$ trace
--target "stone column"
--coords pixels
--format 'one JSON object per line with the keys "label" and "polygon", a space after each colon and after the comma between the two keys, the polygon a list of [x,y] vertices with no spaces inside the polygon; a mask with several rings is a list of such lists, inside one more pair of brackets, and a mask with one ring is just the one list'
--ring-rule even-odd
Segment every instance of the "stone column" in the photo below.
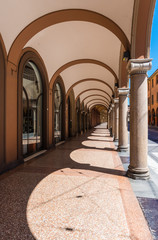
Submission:
{"label": "stone column", "polygon": [[115,139],[115,106],[116,105],[112,104],[112,135]]}
{"label": "stone column", "polygon": [[128,149],[128,103],[127,98],[129,91],[129,89],[127,88],[120,88],[118,89],[119,99],[119,145],[118,149],[120,152],[129,150]]}
{"label": "stone column", "polygon": [[110,126],[110,108],[107,114],[108,114],[108,116],[107,127],[109,130]]}
{"label": "stone column", "polygon": [[118,133],[119,125],[119,99],[117,98],[114,99],[115,109],[115,134],[114,132],[115,139],[113,140],[118,141],[119,131]]}
{"label": "stone column", "polygon": [[127,175],[128,176],[135,179],[149,179],[149,173],[147,163],[147,154],[148,132],[148,107],[147,102],[148,98],[147,91],[147,71],[151,69],[152,64],[151,63],[151,59],[131,59],[128,64],[127,68],[130,75],[131,81],[130,104],[130,164],[128,168]]}

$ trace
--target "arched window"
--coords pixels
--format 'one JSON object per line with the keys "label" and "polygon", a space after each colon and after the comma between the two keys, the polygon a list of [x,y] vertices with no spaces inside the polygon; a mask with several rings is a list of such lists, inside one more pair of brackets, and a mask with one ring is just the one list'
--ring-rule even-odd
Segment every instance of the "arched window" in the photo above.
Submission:
{"label": "arched window", "polygon": [[63,111],[62,107],[62,103],[63,101],[61,88],[59,84],[60,83],[56,83],[55,85],[54,92],[54,135],[55,143],[57,143],[61,141],[62,139],[62,118],[63,120],[62,111]]}
{"label": "arched window", "polygon": [[22,106],[23,110],[23,131],[22,136],[23,154],[24,156],[29,155],[41,149],[43,141],[42,142],[43,120],[43,89],[41,77],[39,71],[36,66],[32,61],[28,61],[25,65],[23,73],[22,83],[23,89],[23,95],[22,93],[23,102]]}

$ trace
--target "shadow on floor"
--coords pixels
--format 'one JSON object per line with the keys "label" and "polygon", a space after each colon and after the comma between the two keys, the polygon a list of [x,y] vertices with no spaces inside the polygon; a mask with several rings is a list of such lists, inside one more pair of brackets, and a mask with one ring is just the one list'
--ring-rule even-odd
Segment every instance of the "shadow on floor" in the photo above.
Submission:
{"label": "shadow on floor", "polygon": [[[68,141],[62,145],[48,151],[41,156],[37,157],[30,161],[19,166],[15,169],[8,172],[0,176],[0,211],[1,215],[0,222],[0,239],[3,240],[15,239],[18,240],[28,240],[35,239],[28,225],[27,218],[27,205],[31,194],[38,184],[46,177],[50,174],[58,170],[61,170],[65,168],[94,171],[96,172],[103,173],[111,174],[112,175],[125,176],[126,172],[121,170],[92,166],[88,164],[77,163],[71,159],[70,155],[72,151],[82,148],[89,149],[93,148],[83,146],[81,142],[87,138],[91,132],[87,132],[84,136],[76,137],[72,141]],[[99,149],[99,151],[116,151],[112,148],[106,148],[104,149]]]}

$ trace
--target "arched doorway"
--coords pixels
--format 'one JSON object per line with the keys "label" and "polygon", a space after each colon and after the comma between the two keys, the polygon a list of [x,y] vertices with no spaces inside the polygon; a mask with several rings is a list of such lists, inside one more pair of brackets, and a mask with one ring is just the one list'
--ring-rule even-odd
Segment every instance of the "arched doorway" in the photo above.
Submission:
{"label": "arched doorway", "polygon": [[76,103],[76,107],[77,121],[77,132],[79,135],[80,131],[80,100],[78,99]]}
{"label": "arched doorway", "polygon": [[5,105],[5,60],[3,48],[1,42],[1,38],[0,41],[0,172],[3,171],[3,170],[5,166],[5,150],[4,152],[5,146],[4,147],[5,142],[5,107],[4,109]]}
{"label": "arched doorway", "polygon": [[42,149],[43,143],[43,135],[42,137],[43,127],[43,87],[41,77],[39,71],[37,67],[32,61],[28,61],[24,67],[22,83],[23,89],[23,102],[22,106],[23,110],[23,117],[22,115],[23,122],[23,131],[22,138],[23,152],[23,156],[29,155],[33,153]]}
{"label": "arched doorway", "polygon": [[72,121],[71,118],[71,106],[70,97],[68,97],[68,137],[71,137]]}
{"label": "arched doorway", "polygon": [[152,109],[152,125],[155,126],[155,111],[156,110]]}
{"label": "arched doorway", "polygon": [[63,120],[63,99],[61,87],[59,83],[58,82],[55,84],[54,93],[54,139],[55,143],[57,143],[61,141],[62,140],[62,136],[63,128],[62,130],[63,122],[62,124]]}

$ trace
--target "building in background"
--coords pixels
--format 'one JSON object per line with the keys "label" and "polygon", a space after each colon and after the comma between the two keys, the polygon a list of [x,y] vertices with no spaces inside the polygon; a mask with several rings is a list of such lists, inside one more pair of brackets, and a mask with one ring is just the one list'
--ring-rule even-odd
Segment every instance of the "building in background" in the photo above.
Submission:
{"label": "building in background", "polygon": [[148,79],[148,124],[154,126],[158,126],[158,68]]}

